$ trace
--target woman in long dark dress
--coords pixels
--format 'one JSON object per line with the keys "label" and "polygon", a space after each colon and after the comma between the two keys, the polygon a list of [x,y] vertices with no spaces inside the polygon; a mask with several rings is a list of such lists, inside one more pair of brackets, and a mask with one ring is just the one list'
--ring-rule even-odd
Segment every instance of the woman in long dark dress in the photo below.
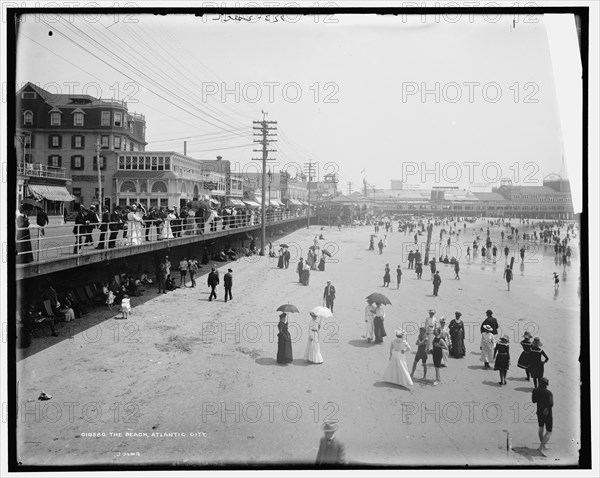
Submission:
{"label": "woman in long dark dress", "polygon": [[383,282],[383,286],[385,287],[389,287],[389,284],[391,280],[389,263],[388,265],[387,263],[384,270]]}
{"label": "woman in long dark dress", "polygon": [[278,252],[278,262],[277,267],[279,268],[283,268],[284,266],[284,252],[282,248],[280,248]]}
{"label": "woman in long dark dress", "polygon": [[455,319],[452,320],[449,325],[449,329],[451,341],[451,345],[450,354],[455,358],[463,358],[466,354],[464,340],[465,332],[464,328],[464,324],[461,318],[462,313],[457,311],[455,314]]}
{"label": "woman in long dark dress", "polygon": [[496,345],[494,349],[494,357],[495,361],[494,370],[498,370],[500,375],[500,385],[507,385],[506,378],[507,371],[509,368],[510,363],[509,344],[508,346],[509,340],[508,335],[504,335],[499,341]]}
{"label": "woman in long dark dress", "polygon": [[543,345],[538,337],[534,337],[529,354],[529,371],[534,383],[534,388],[537,388],[539,383],[539,379],[544,376],[544,366],[549,360],[548,356],[544,352],[541,347]]}
{"label": "woman in long dark dress", "polygon": [[293,358],[292,353],[292,349],[291,336],[288,329],[287,316],[285,312],[279,315],[280,320],[278,326],[279,331],[278,336],[278,341],[277,362],[281,364],[292,362]]}
{"label": "woman in long dark dress", "polygon": [[33,257],[31,243],[31,238],[29,228],[30,224],[28,218],[25,213],[25,209],[21,207],[19,216],[17,218],[17,232],[16,237],[17,241],[16,246],[17,255],[16,262],[20,264],[28,263],[33,261]]}
{"label": "woman in long dark dress", "polygon": [[320,271],[325,271],[325,256],[323,253],[319,262],[318,269]]}
{"label": "woman in long dark dress", "polygon": [[374,343],[383,343],[383,338],[387,335],[384,327],[384,323],[385,313],[383,309],[382,304],[376,302],[375,316],[373,321],[375,338]]}
{"label": "woman in long dark dress", "polygon": [[529,364],[530,360],[531,338],[530,333],[526,331],[523,336],[523,340],[520,343],[524,351],[520,354],[517,365],[519,368],[524,369],[526,373],[526,377],[529,382],[530,378]]}

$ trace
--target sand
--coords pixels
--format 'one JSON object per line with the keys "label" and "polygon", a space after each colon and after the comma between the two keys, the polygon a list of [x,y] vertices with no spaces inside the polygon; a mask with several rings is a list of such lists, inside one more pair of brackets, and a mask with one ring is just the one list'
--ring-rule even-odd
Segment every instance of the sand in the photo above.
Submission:
{"label": "sand", "polygon": [[[38,337],[17,363],[19,384],[18,457],[24,465],[142,464],[152,463],[200,465],[314,463],[323,421],[338,420],[338,434],[350,463],[403,466],[490,465],[576,465],[580,439],[578,249],[572,240],[573,260],[564,272],[554,261],[554,249],[530,245],[523,270],[517,259],[510,293],[502,277],[504,257],[500,246],[498,264],[461,261],[461,280],[455,280],[452,265],[439,265],[442,281],[439,296],[433,298],[429,269],[426,265],[421,281],[407,268],[406,253],[412,246],[412,235],[388,232],[388,246],[382,253],[367,250],[372,227],[335,229],[312,226],[281,238],[292,250],[291,268],[282,271],[270,257],[245,258],[230,264],[217,263],[222,276],[228,266],[234,270],[233,301],[224,304],[222,283],[217,301],[209,302],[205,265],[196,288],[179,289],[162,296],[151,286],[141,298],[132,298],[133,310],[128,320],[121,320],[116,309],[97,308],[60,331],[61,337]],[[394,329],[402,326],[413,349],[406,358],[412,366],[417,332],[431,306],[450,321],[458,309],[467,327],[465,359],[451,359],[438,385],[420,379],[423,370],[419,364],[412,390],[381,382]],[[554,396],[554,430],[546,458],[538,453],[537,421],[531,395],[533,385],[516,365],[520,350],[519,342],[525,329],[541,337],[550,360],[545,370]],[[483,369],[479,357],[479,326],[488,308],[493,310],[503,333],[510,336],[511,364],[505,387],[498,385],[498,372]],[[320,341],[324,364],[312,365],[303,362],[310,309],[322,304],[323,287],[329,278],[338,290],[333,319],[323,320]],[[382,345],[367,344],[363,337],[365,296],[372,292],[384,292],[393,303],[386,308],[387,337]],[[322,232],[327,240],[321,242],[333,255],[324,272],[312,271],[309,286],[299,285],[294,258],[311,245],[314,235]],[[295,361],[285,367],[276,364],[278,305],[290,302],[302,311],[289,317]],[[393,279],[389,290],[382,287],[383,268],[389,262]],[[466,234],[461,233],[460,244],[473,242],[473,226],[468,225]],[[400,288],[396,290],[395,269],[401,263],[404,274]],[[552,275],[555,270],[562,276],[559,292],[555,294]],[[36,400],[42,390],[53,397],[47,401]],[[500,244],[499,227],[492,228],[492,238]],[[435,378],[430,357],[428,379]],[[507,451],[507,435],[513,448]],[[436,226],[432,237],[440,237]]]}

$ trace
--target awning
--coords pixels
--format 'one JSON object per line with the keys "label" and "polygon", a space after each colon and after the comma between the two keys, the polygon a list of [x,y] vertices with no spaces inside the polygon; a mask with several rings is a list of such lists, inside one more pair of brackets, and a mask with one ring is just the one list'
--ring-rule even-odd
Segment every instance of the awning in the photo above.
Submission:
{"label": "awning", "polygon": [[298,201],[302,204],[300,205],[306,206],[310,205],[306,202],[302,200],[300,200]]}
{"label": "awning", "polygon": [[72,201],[75,199],[68,191],[65,187],[61,186],[37,185],[33,185],[29,184],[28,187],[30,192],[35,196],[37,200],[47,199],[53,201]]}
{"label": "awning", "polygon": [[259,206],[261,205],[256,202],[249,200],[242,200],[244,201],[242,202],[251,207],[257,208],[261,207]]}
{"label": "awning", "polygon": [[300,201],[293,198],[289,198],[291,199],[288,199],[288,205],[301,206],[302,206],[302,203]]}
{"label": "awning", "polygon": [[271,199],[270,201],[270,205],[274,207],[280,207],[280,203],[275,199]]}
{"label": "awning", "polygon": [[285,207],[285,205],[281,200],[277,199],[274,200],[278,203],[278,205],[281,207]]}
{"label": "awning", "polygon": [[229,199],[237,206],[243,207],[246,205],[241,200],[233,198]]}

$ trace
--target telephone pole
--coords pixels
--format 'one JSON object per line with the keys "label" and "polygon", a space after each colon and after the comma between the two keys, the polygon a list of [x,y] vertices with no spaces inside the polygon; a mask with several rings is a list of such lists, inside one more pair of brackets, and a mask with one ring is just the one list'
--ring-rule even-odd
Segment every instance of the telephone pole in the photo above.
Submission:
{"label": "telephone pole", "polygon": [[262,158],[251,158],[254,160],[262,161],[262,177],[261,200],[261,248],[260,255],[264,255],[266,242],[266,194],[265,185],[267,181],[267,173],[266,162],[274,160],[276,158],[268,158],[268,153],[277,151],[273,149],[269,149],[269,144],[278,141],[270,138],[277,135],[274,133],[269,133],[269,131],[276,131],[277,128],[270,125],[276,125],[277,121],[266,121],[266,117],[267,113],[263,112],[263,121],[253,121],[254,136],[255,136],[254,142],[262,144],[262,149],[253,151],[258,152],[262,152]]}
{"label": "telephone pole", "polygon": [[313,163],[310,159],[309,162],[304,165],[307,173],[308,179],[308,187],[307,185],[308,193],[308,200],[309,208],[308,206],[307,225],[307,230],[310,226],[310,216],[311,212],[310,205],[310,194],[311,186],[310,188],[311,183],[313,180],[315,163]]}
{"label": "telephone pole", "polygon": [[97,169],[98,191],[98,202],[99,200],[98,208],[98,212],[101,216],[103,212],[102,191],[102,186],[100,166],[100,140],[98,137],[96,145],[96,163]]}

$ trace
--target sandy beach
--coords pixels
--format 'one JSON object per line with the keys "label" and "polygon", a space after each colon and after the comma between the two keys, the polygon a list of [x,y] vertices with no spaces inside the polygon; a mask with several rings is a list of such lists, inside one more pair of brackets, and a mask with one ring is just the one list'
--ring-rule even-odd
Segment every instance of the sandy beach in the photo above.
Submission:
{"label": "sandy beach", "polygon": [[[277,269],[277,258],[251,257],[227,264],[217,263],[221,277],[217,301],[209,302],[204,265],[196,288],[184,288],[161,296],[151,285],[142,297],[132,299],[133,310],[128,320],[121,320],[118,308],[97,307],[59,331],[60,337],[36,337],[30,349],[18,350],[18,460],[25,465],[144,464],[185,465],[314,463],[324,420],[339,421],[338,437],[345,445],[349,463],[398,466],[577,465],[580,442],[580,380],[579,253],[576,239],[571,241],[572,263],[565,269],[555,261],[553,248],[531,243],[523,265],[518,260],[518,244],[510,293],[501,275],[505,265],[498,226],[492,228],[492,240],[498,244],[498,263],[482,263],[479,255],[469,263],[463,256],[477,234],[485,241],[485,221],[480,221],[460,231],[460,280],[454,280],[453,266],[439,264],[442,281],[438,298],[433,296],[428,265],[420,281],[407,265],[406,254],[413,244],[413,236],[395,231],[387,234],[388,245],[381,254],[366,249],[374,227],[300,229],[280,239],[291,247],[292,259],[289,269]],[[427,381],[420,380],[422,369],[419,364],[411,390],[382,382],[394,329],[402,327],[413,350],[406,357],[411,368],[418,329],[432,307],[449,322],[459,310],[466,327],[466,357],[451,360],[441,371],[441,383],[433,387],[434,369],[430,355]],[[519,342],[525,330],[541,338],[550,360],[545,370],[554,396],[554,430],[546,457],[538,453],[537,421],[531,395],[533,384],[516,365],[521,349]],[[503,333],[510,337],[511,364],[505,386],[499,385],[498,371],[484,370],[479,359],[480,325],[487,309],[492,309]],[[333,318],[322,321],[320,339],[324,364],[314,365],[304,362],[310,309],[321,304],[326,279],[338,289]],[[393,304],[386,307],[386,335],[383,345],[368,344],[363,337],[365,297],[372,292],[383,292]],[[333,254],[324,272],[312,271],[309,286],[300,285],[295,271],[298,254],[306,251],[319,232],[326,238],[320,244]],[[290,315],[294,362],[286,366],[276,364],[278,306],[290,302],[301,311]],[[234,271],[233,301],[223,303],[222,276],[230,266]],[[390,288],[381,287],[386,262],[393,272]],[[394,271],[399,263],[403,269],[402,283],[397,290]],[[555,293],[552,277],[554,270],[561,276],[560,289]],[[41,390],[53,397],[47,401],[37,400]],[[433,239],[438,240],[440,227],[434,227]],[[529,230],[513,221],[523,233]]]}

